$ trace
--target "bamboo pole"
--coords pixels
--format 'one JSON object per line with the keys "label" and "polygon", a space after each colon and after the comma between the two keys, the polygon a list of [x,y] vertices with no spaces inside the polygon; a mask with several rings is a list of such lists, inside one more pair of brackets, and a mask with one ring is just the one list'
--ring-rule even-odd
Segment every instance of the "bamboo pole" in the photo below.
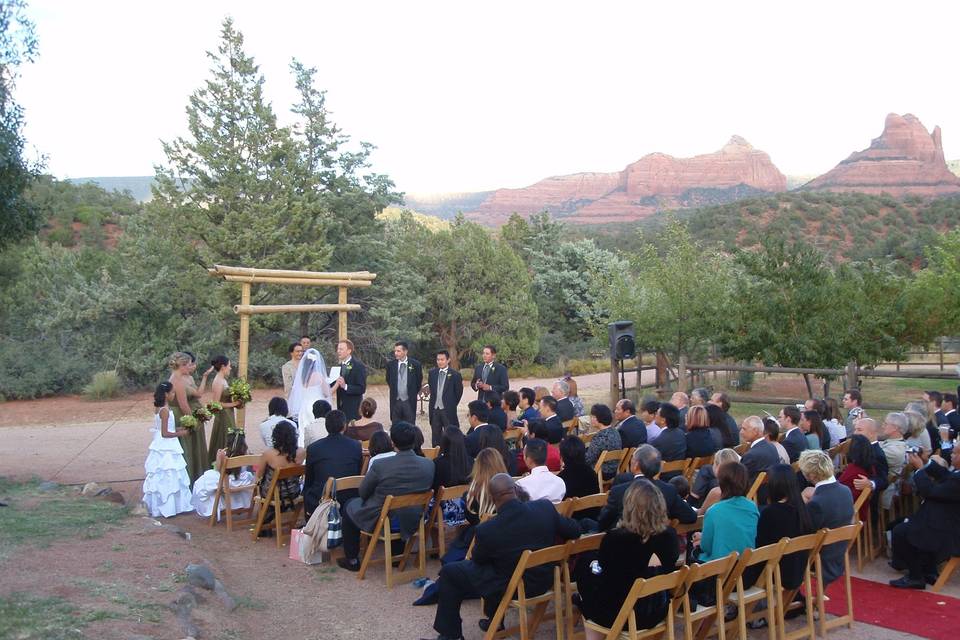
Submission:
{"label": "bamboo pole", "polygon": [[[247,304],[235,305],[233,311],[241,316],[241,322],[243,322],[243,318],[255,314],[280,313],[323,312],[338,312],[343,316],[349,311],[360,311],[362,307],[358,304],[314,304],[292,305],[249,305],[249,294],[246,298]],[[250,288],[250,283],[244,283],[243,287]]]}
{"label": "bamboo pole", "polygon": [[[247,379],[248,369],[249,333],[250,317],[245,314],[240,316],[240,323],[238,377]],[[251,290],[251,284],[247,283],[241,284],[241,301],[242,305],[250,306]],[[245,408],[240,408],[237,412],[237,422],[240,428],[245,428]]]}
{"label": "bamboo pole", "polygon": [[[338,340],[347,340],[347,318],[346,307],[352,306],[347,304],[347,288],[344,286],[340,286],[338,292],[338,306],[342,307],[338,314]],[[359,305],[354,305],[359,311]]]}
{"label": "bamboo pole", "polygon": [[318,279],[277,277],[212,274],[216,277],[222,277],[229,282],[260,284],[299,285],[314,286],[368,287],[372,285],[372,281],[364,279]]}
{"label": "bamboo pole", "polygon": [[353,272],[324,272],[289,270],[236,267],[215,264],[209,271],[213,275],[230,275],[254,277],[269,277],[311,279],[325,279],[372,280],[376,278],[376,274],[367,271]]}

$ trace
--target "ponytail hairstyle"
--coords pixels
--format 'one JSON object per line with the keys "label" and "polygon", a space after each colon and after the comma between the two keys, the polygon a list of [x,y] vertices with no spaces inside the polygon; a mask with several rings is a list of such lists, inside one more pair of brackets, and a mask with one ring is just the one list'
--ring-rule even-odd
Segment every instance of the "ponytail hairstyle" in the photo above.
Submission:
{"label": "ponytail hairstyle", "polygon": [[155,388],[154,399],[154,407],[157,408],[164,407],[167,401],[166,397],[172,390],[172,384],[166,381],[161,383]]}
{"label": "ponytail hairstyle", "polygon": [[215,371],[219,372],[220,370],[230,362],[228,358],[224,355],[218,355],[212,359],[211,364]]}

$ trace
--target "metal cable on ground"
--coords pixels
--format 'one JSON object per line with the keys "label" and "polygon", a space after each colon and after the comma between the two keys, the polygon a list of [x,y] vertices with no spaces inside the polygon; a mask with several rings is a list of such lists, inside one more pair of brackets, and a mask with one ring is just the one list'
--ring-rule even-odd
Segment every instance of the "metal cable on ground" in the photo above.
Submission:
{"label": "metal cable on ground", "polygon": [[128,415],[131,411],[140,401],[138,400],[131,403],[127,410],[126,410],[100,433],[67,462],[58,469],[58,471],[49,479],[54,480],[67,467],[71,464],[88,449],[108,431],[120,421]]}

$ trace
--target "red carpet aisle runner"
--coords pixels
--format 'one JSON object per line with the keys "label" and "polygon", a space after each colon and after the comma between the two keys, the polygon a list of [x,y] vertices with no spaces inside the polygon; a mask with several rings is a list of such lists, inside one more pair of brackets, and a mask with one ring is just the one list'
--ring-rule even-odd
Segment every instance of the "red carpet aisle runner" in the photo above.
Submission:
{"label": "red carpet aisle runner", "polygon": [[[933,640],[956,640],[960,635],[960,599],[950,597],[926,591],[896,589],[886,584],[851,577],[855,621],[904,632]],[[845,581],[839,579],[826,590],[830,600],[825,606],[831,615],[844,615],[846,611]]]}

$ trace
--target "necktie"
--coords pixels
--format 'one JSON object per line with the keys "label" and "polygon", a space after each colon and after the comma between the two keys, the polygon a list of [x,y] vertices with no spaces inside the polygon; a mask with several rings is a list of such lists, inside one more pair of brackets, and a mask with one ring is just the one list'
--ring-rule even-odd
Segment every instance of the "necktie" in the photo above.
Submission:
{"label": "necktie", "polygon": [[491,363],[486,363],[483,370],[482,375],[482,380],[485,385],[486,385],[489,374],[491,365],[489,364]]}
{"label": "necktie", "polygon": [[446,375],[446,369],[438,370],[437,392],[437,396],[435,404],[435,408],[440,409],[444,409],[442,398]]}
{"label": "necktie", "polygon": [[407,366],[405,362],[399,362],[398,379],[398,389],[397,396],[399,400],[404,401],[408,400],[407,393]]}

